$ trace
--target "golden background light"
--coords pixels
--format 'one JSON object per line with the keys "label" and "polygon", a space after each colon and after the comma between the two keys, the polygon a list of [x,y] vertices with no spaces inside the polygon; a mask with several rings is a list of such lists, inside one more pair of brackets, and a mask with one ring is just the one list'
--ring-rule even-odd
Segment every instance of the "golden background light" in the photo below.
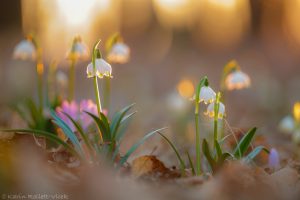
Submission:
{"label": "golden background light", "polygon": [[193,96],[194,92],[194,88],[193,84],[190,80],[186,79],[184,79],[180,81],[177,86],[178,93],[183,97],[186,98],[191,98]]}
{"label": "golden background light", "polygon": [[78,34],[82,36],[83,40],[87,43],[90,48],[94,42],[94,41],[100,38],[104,39],[114,32],[119,31],[120,9],[119,11],[120,4],[120,0],[50,0],[52,1],[44,0],[22,0],[22,21],[24,34],[30,33],[34,33],[42,44],[47,59],[50,60],[53,58],[62,59],[65,57],[67,49],[70,47],[73,37]]}
{"label": "golden background light", "polygon": [[123,0],[122,3],[122,8],[121,17],[122,21],[121,26],[124,31],[128,32],[128,35],[133,36],[133,37],[144,32],[148,28],[151,23],[151,20],[153,20],[152,4],[152,0]]}
{"label": "golden background light", "polygon": [[153,4],[154,8],[157,18],[162,25],[169,28],[184,28],[189,27],[193,24],[195,17],[194,18],[193,0],[153,0]]}
{"label": "golden background light", "polygon": [[300,122],[300,102],[298,102],[294,104],[293,113],[294,117],[297,122]]}
{"label": "golden background light", "polygon": [[284,23],[284,27],[289,35],[294,42],[295,40],[297,44],[300,45],[300,22],[299,24],[300,16],[300,0],[287,0],[285,1],[284,2]]}
{"label": "golden background light", "polygon": [[70,24],[79,25],[79,24],[83,25],[85,23],[92,17],[93,17],[93,13],[97,11],[97,10],[92,9],[96,7],[101,9],[102,10],[108,9],[110,1],[108,0],[60,0],[56,1],[56,2],[61,13]]}
{"label": "golden background light", "polygon": [[246,34],[250,27],[250,17],[251,15],[249,1],[247,0],[207,0],[203,1],[199,1],[197,7],[198,5],[198,25],[195,31],[195,38],[199,41],[208,45],[212,48],[216,48],[229,47],[234,46],[240,42]]}

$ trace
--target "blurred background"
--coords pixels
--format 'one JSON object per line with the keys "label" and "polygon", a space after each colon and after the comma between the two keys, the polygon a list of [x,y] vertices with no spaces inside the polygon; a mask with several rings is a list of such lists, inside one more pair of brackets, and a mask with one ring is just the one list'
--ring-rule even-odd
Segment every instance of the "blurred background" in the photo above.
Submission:
{"label": "blurred background", "polygon": [[[65,57],[74,36],[79,33],[90,48],[99,37],[104,41],[113,33],[120,32],[131,49],[131,61],[123,65],[113,65],[112,96],[112,111],[134,102],[138,111],[134,125],[137,132],[143,134],[150,129],[165,126],[176,127],[188,115],[193,118],[190,99],[193,93],[194,85],[205,75],[209,76],[210,84],[215,90],[219,89],[222,70],[225,64],[232,59],[236,59],[244,72],[250,75],[252,82],[251,88],[240,91],[226,92],[226,103],[227,121],[231,126],[246,128],[257,125],[261,132],[273,132],[282,116],[291,112],[293,103],[300,99],[300,0],[193,0],[28,0],[1,1],[0,12],[0,72],[1,108],[7,112],[5,106],[17,98],[36,95],[36,76],[34,63],[12,60],[13,47],[28,33],[35,33],[43,48],[46,69],[51,61],[56,60],[60,69],[67,72],[68,63]],[[78,63],[76,67],[76,99],[94,98],[92,83],[86,76],[86,67],[89,61]],[[185,124],[184,130],[192,128],[192,121]],[[174,128],[174,132],[180,133],[180,129]]]}

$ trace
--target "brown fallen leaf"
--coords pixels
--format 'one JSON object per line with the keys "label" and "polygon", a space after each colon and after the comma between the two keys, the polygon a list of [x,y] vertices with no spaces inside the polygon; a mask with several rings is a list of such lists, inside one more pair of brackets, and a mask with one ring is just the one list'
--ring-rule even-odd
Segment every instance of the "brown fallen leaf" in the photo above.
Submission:
{"label": "brown fallen leaf", "polygon": [[150,178],[169,179],[176,178],[180,176],[178,172],[168,169],[163,163],[154,156],[152,155],[145,155],[147,156],[142,156],[137,158],[132,162],[131,171],[134,177],[139,178]]}

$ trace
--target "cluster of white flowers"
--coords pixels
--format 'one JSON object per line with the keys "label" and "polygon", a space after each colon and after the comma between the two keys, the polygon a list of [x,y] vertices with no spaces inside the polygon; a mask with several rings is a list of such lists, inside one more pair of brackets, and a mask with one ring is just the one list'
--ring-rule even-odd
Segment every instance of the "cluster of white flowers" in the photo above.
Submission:
{"label": "cluster of white flowers", "polygon": [[[198,103],[204,102],[205,104],[209,104],[205,113],[204,114],[212,118],[214,118],[215,114],[215,109],[214,111],[216,100],[216,94],[214,90],[211,87],[207,86],[202,86],[200,90],[199,101]],[[221,102],[219,102],[219,109],[217,115],[219,119],[222,119],[225,115],[225,107],[223,103]]]}

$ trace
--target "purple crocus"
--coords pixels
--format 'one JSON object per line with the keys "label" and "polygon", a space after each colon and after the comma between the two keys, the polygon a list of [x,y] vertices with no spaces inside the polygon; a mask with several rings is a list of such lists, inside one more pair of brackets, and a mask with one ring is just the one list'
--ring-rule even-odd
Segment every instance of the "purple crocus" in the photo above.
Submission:
{"label": "purple crocus", "polygon": [[268,163],[270,168],[275,169],[279,167],[280,165],[279,155],[276,149],[274,148],[272,148],[269,155]]}
{"label": "purple crocus", "polygon": [[91,117],[87,114],[84,112],[88,112],[93,114],[97,116],[98,115],[97,111],[97,107],[95,103],[94,104],[92,100],[82,100],[80,103],[80,118],[83,129],[87,129],[93,121]]}
{"label": "purple crocus", "polygon": [[57,107],[56,110],[58,116],[73,130],[71,131],[75,131],[76,129],[72,122],[71,121],[64,113],[68,114],[71,117],[75,120],[77,121],[78,119],[79,113],[79,109],[77,103],[74,101],[69,102],[67,101],[63,101],[60,107]]}

